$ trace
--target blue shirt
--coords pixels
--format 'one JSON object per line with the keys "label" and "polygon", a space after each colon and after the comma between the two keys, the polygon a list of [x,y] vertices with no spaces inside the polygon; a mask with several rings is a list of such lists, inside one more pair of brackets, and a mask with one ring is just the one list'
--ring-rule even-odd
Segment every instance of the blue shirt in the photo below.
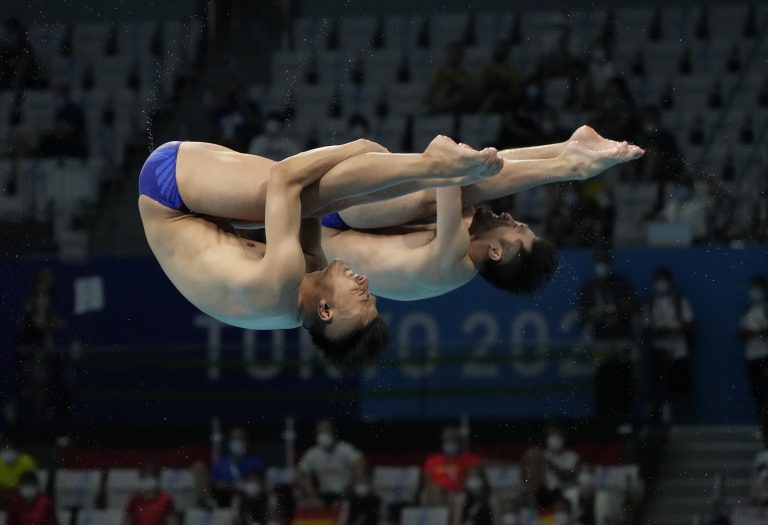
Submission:
{"label": "blue shirt", "polygon": [[264,469],[264,463],[259,457],[246,455],[242,458],[238,459],[233,456],[225,456],[219,459],[214,465],[211,472],[211,477],[213,481],[225,484],[230,484],[241,480],[247,472],[255,471],[262,473]]}

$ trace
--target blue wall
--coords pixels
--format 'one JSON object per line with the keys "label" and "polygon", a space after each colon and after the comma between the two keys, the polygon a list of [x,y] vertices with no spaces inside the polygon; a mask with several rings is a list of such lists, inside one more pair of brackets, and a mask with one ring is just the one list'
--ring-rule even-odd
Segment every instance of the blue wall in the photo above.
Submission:
{"label": "blue wall", "polygon": [[[55,299],[70,325],[58,338],[63,348],[77,347],[79,358],[72,374],[76,387],[76,416],[84,418],[107,418],[113,421],[153,418],[202,421],[214,414],[233,417],[257,413],[261,416],[334,414],[376,418],[399,417],[440,417],[466,414],[478,417],[511,417],[588,416],[594,413],[591,386],[593,367],[589,360],[574,360],[585,332],[573,319],[580,288],[591,272],[591,251],[565,250],[561,268],[554,282],[537,298],[510,297],[477,280],[462,289],[436,299],[413,303],[380,302],[380,310],[390,320],[395,343],[382,364],[359,379],[340,379],[317,359],[303,331],[254,333],[224,326],[201,314],[178,294],[151,258],[93,260],[83,264],[68,264],[58,261],[9,259],[0,261],[4,284],[0,296],[0,338],[6,342],[0,364],[3,398],[11,396],[13,340],[23,298],[36,269],[47,265],[59,276]],[[629,278],[645,298],[653,270],[660,264],[672,268],[680,288],[690,299],[697,315],[694,356],[696,419],[702,423],[743,423],[755,420],[743,366],[743,347],[738,338],[737,323],[746,306],[746,287],[751,274],[766,270],[768,251],[763,246],[744,249],[620,250],[615,253],[615,269]],[[106,300],[102,310],[77,315],[73,314],[73,284],[79,277],[102,276]],[[524,359],[552,347],[565,357],[543,360]]]}

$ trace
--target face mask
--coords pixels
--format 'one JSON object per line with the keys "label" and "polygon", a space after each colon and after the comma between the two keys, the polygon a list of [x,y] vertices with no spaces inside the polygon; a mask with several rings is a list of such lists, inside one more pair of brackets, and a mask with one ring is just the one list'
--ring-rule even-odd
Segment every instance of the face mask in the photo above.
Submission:
{"label": "face mask", "polygon": [[251,481],[243,483],[241,487],[242,491],[247,497],[252,498],[260,494],[262,490],[261,484],[255,481]]}
{"label": "face mask", "polygon": [[502,517],[502,525],[518,525],[519,521],[518,515],[516,513],[510,512],[509,513],[505,513]]}
{"label": "face mask", "polygon": [[234,439],[229,441],[229,449],[231,453],[235,456],[240,457],[244,455],[246,451],[246,446],[245,442],[239,439]]}
{"label": "face mask", "polygon": [[458,454],[459,450],[459,444],[455,441],[445,441],[442,448],[445,455],[452,456]]}
{"label": "face mask", "polygon": [[15,462],[19,454],[15,450],[9,449],[4,449],[0,454],[0,460],[9,465]]}
{"label": "face mask", "polygon": [[325,448],[332,446],[334,442],[334,438],[332,434],[328,432],[321,432],[317,434],[317,444],[322,447]]}
{"label": "face mask", "polygon": [[581,487],[592,487],[594,480],[593,474],[589,471],[583,471],[579,473],[578,482]]}
{"label": "face mask", "polygon": [[141,491],[145,493],[150,493],[156,491],[159,487],[159,479],[152,477],[144,477],[146,478],[141,478],[139,483]]}
{"label": "face mask", "polygon": [[38,493],[38,487],[34,485],[22,485],[19,489],[21,496],[25,499],[29,501],[35,499]]}
{"label": "face mask", "polygon": [[471,492],[475,493],[481,490],[483,485],[480,477],[476,476],[471,476],[466,479],[465,485],[467,489]]}
{"label": "face mask", "polygon": [[654,290],[659,294],[665,294],[669,291],[671,287],[669,282],[665,280],[658,280],[654,282]]}
{"label": "face mask", "polygon": [[755,287],[756,288],[751,288],[749,291],[749,296],[752,302],[759,302],[763,300],[765,296],[765,294],[763,290]]}
{"label": "face mask", "polygon": [[266,134],[273,136],[279,132],[280,128],[280,123],[274,120],[269,120],[265,123],[265,127],[264,129]]}
{"label": "face mask", "polygon": [[366,483],[357,483],[354,487],[354,492],[357,496],[362,497],[363,497],[367,496],[370,492],[370,486]]}
{"label": "face mask", "polygon": [[594,268],[596,276],[599,277],[606,277],[610,272],[610,268],[608,264],[606,263],[597,263]]}
{"label": "face mask", "polygon": [[560,435],[556,434],[550,434],[547,439],[547,447],[550,451],[554,452],[558,452],[562,449],[563,445],[563,439]]}

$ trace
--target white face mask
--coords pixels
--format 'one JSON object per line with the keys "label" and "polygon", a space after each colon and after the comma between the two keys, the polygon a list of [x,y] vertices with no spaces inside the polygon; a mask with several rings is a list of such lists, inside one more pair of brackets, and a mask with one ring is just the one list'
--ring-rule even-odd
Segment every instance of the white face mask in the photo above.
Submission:
{"label": "white face mask", "polygon": [[0,460],[9,465],[14,463],[18,457],[18,453],[14,450],[10,449],[5,449],[0,452]]}
{"label": "white face mask", "polygon": [[140,490],[145,493],[151,493],[155,491],[159,488],[159,480],[154,477],[145,477],[141,478],[139,482]]}
{"label": "white face mask", "polygon": [[364,497],[370,494],[370,486],[366,483],[357,483],[354,487],[354,493],[359,497]]}
{"label": "white face mask", "polygon": [[443,441],[443,451],[445,455],[452,456],[458,454],[459,450],[459,444],[455,441]]}
{"label": "white face mask", "polygon": [[749,289],[749,295],[751,302],[759,302],[765,299],[765,292],[760,288],[754,287]]}
{"label": "white face mask", "polygon": [[654,282],[654,289],[656,293],[661,294],[665,294],[669,292],[671,288],[670,283],[665,280],[658,280]]}
{"label": "white face mask", "polygon": [[563,445],[563,439],[561,435],[555,434],[550,434],[547,438],[547,448],[552,452],[558,452],[562,449]]}
{"label": "white face mask", "polygon": [[229,449],[232,455],[239,457],[244,456],[247,448],[245,442],[239,439],[232,439],[229,443]]}
{"label": "white face mask", "polygon": [[21,496],[26,500],[30,501],[36,498],[38,494],[38,487],[34,485],[22,485],[19,489]]}
{"label": "white face mask", "polygon": [[257,496],[261,493],[262,489],[261,484],[255,481],[244,482],[241,486],[242,491],[247,497],[252,498]]}
{"label": "white face mask", "polygon": [[466,488],[471,492],[476,493],[480,491],[483,486],[482,479],[477,476],[471,476],[466,479],[465,484]]}
{"label": "white face mask", "polygon": [[519,525],[519,518],[517,514],[513,512],[507,512],[502,517],[502,525]]}
{"label": "white face mask", "polygon": [[320,447],[327,448],[333,445],[334,441],[334,437],[331,433],[327,432],[321,432],[317,434],[317,443]]}
{"label": "white face mask", "polygon": [[607,263],[601,262],[595,264],[595,273],[597,277],[603,277],[607,276],[610,272],[610,267]]}
{"label": "white face mask", "polygon": [[594,482],[594,478],[593,474],[589,471],[584,470],[579,473],[578,482],[581,487],[589,488],[593,486]]}

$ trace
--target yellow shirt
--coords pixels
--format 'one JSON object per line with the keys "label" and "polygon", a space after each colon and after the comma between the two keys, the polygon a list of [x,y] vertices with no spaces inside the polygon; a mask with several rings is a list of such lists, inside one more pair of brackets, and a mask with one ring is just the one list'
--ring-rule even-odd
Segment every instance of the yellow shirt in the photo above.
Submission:
{"label": "yellow shirt", "polygon": [[18,488],[20,478],[23,473],[32,470],[36,470],[37,466],[35,461],[28,454],[19,454],[15,461],[10,465],[0,460],[0,491],[6,491]]}

